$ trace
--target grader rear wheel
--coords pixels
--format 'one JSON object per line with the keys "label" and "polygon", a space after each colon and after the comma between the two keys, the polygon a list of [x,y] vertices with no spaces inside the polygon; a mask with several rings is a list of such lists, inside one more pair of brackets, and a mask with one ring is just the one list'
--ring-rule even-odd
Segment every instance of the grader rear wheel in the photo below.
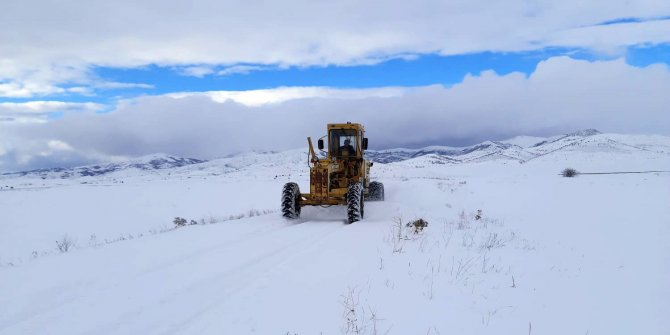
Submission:
{"label": "grader rear wheel", "polygon": [[381,182],[373,181],[374,182],[370,182],[368,190],[368,195],[366,200],[377,201],[384,201],[384,186]]}

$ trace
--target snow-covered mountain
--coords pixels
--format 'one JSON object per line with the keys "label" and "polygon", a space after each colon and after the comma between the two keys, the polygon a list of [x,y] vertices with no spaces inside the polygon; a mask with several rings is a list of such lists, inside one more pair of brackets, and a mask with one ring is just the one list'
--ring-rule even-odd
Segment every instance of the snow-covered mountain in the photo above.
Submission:
{"label": "snow-covered mountain", "polygon": [[594,129],[587,129],[568,134],[546,138],[538,137],[520,136],[504,141],[488,141],[472,146],[456,148],[450,147],[433,146],[419,149],[393,149],[367,152],[368,158],[376,162],[385,163],[397,162],[424,156],[433,163],[440,164],[452,163],[453,164],[502,159],[513,160],[523,163],[551,153],[566,150],[599,151],[650,151],[664,153],[670,153],[670,144],[667,137],[660,136],[604,134]]}
{"label": "snow-covered mountain", "polygon": [[192,158],[182,158],[164,154],[154,154],[132,159],[127,161],[90,165],[68,168],[58,168],[40,169],[20,172],[4,173],[3,176],[29,176],[33,177],[38,176],[44,179],[50,179],[61,178],[61,179],[92,176],[98,176],[126,170],[135,170],[144,171],[168,169],[202,163],[206,161]]}
{"label": "snow-covered mountain", "polygon": [[[366,157],[375,162],[386,164],[400,162],[416,166],[430,164],[457,164],[501,160],[523,163],[552,154],[564,153],[569,151],[588,152],[638,152],[670,154],[670,138],[663,136],[641,135],[604,134],[594,129],[587,129],[568,134],[544,138],[540,137],[520,136],[504,141],[486,141],[475,145],[464,147],[431,146],[418,149],[406,149],[370,150],[366,151]],[[163,154],[144,156],[124,162],[118,162],[70,168],[54,168],[1,174],[0,178],[25,177],[47,179],[67,179],[96,176],[119,177],[135,176],[148,173],[170,174],[182,176],[205,175],[215,175],[253,168],[255,174],[259,168],[275,171],[277,175],[287,174],[296,164],[306,168],[307,150],[303,148],[281,152],[249,152],[209,161],[191,158],[181,158]]]}

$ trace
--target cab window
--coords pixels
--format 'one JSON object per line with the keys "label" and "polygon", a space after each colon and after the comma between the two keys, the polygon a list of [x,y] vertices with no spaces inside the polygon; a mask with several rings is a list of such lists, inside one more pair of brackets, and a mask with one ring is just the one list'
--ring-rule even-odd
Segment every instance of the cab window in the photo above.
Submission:
{"label": "cab window", "polygon": [[357,136],[356,130],[352,129],[335,129],[330,131],[330,144],[329,148],[331,156],[339,157],[350,156],[356,156],[356,150],[358,146],[356,142]]}

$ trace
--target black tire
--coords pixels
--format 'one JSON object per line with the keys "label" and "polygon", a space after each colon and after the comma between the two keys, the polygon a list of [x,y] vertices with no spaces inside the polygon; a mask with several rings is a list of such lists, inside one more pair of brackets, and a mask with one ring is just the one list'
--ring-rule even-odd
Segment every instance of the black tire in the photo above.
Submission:
{"label": "black tire", "polygon": [[299,218],[301,210],[299,202],[300,196],[300,192],[298,184],[293,182],[289,182],[284,185],[282,193],[281,208],[282,206],[282,216],[289,219],[294,219]]}
{"label": "black tire", "polygon": [[374,182],[370,182],[368,190],[368,195],[366,200],[379,201],[384,201],[384,186],[381,182],[373,181]]}
{"label": "black tire", "polygon": [[348,190],[346,198],[347,202],[348,223],[351,223],[362,220],[364,216],[364,206],[363,191],[363,187],[362,183],[352,183],[348,185]]}

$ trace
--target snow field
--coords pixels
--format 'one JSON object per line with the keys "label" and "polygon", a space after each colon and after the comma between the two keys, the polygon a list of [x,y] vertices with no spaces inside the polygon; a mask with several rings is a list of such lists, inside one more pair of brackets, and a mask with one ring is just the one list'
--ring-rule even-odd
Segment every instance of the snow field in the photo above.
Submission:
{"label": "snow field", "polygon": [[[632,334],[665,334],[670,327],[670,287],[670,245],[666,244],[670,236],[670,174],[652,174],[558,177],[558,171],[569,166],[587,172],[634,169],[661,170],[670,165],[667,155],[569,151],[544,156],[524,164],[504,160],[458,165],[434,165],[420,159],[373,167],[373,178],[385,183],[386,202],[366,202],[364,221],[345,226],[346,212],[343,207],[305,208],[299,221],[285,221],[278,212],[223,221],[253,210],[277,210],[282,184],[289,180],[298,181],[303,191],[307,189],[306,167],[290,158],[260,167],[215,175],[215,165],[188,178],[187,170],[169,177],[127,177],[131,182],[106,186],[66,183],[36,190],[22,189],[0,193],[3,213],[8,213],[0,245],[2,258],[15,264],[0,266],[0,334],[108,334],[131,333],[160,334],[449,334]],[[166,232],[100,245],[83,243],[94,233],[100,239],[154,229],[163,225]],[[31,250],[55,249],[54,239],[66,233],[78,241],[77,247],[66,253],[52,252],[32,259]],[[171,229],[170,222],[175,215],[197,220],[214,216],[216,222]],[[404,224],[420,217],[428,221],[429,226],[417,235]]]}

